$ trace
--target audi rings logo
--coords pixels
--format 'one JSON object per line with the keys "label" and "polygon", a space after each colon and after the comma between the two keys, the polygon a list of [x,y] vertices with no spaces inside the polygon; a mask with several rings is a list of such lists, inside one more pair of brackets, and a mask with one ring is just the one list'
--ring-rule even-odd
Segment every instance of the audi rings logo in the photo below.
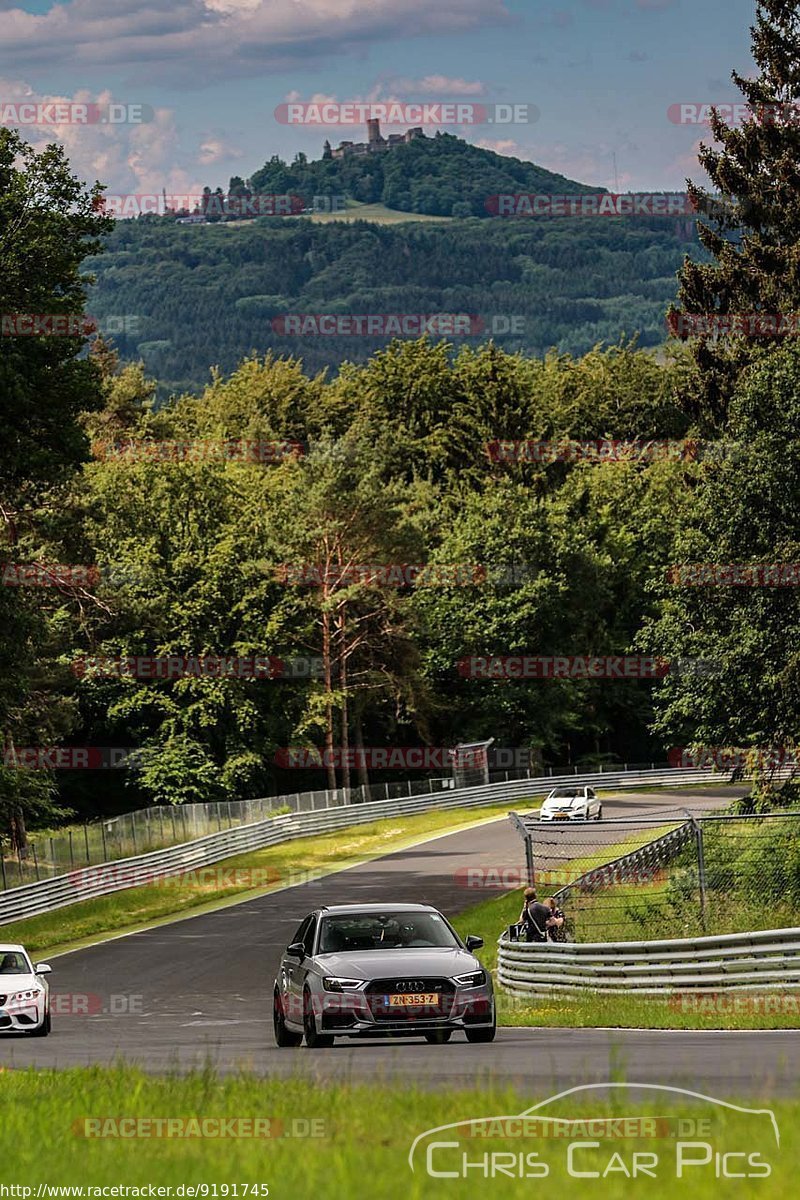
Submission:
{"label": "audi rings logo", "polygon": [[399,992],[423,992],[425,987],[423,980],[401,980],[396,983],[396,990]]}

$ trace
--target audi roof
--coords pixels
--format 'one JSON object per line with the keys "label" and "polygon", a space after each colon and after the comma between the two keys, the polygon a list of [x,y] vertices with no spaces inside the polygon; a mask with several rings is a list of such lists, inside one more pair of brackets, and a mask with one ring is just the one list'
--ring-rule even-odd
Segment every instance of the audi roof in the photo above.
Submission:
{"label": "audi roof", "polygon": [[368,903],[333,905],[321,905],[317,911],[327,914],[346,913],[374,913],[376,909],[390,910],[394,912],[438,912],[433,906],[425,904],[382,900]]}

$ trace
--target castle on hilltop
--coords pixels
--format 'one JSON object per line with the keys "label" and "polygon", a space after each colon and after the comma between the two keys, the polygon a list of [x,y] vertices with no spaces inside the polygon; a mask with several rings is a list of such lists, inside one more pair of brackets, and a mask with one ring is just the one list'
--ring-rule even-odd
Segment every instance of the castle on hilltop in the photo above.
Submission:
{"label": "castle on hilltop", "polygon": [[359,143],[355,143],[351,141],[342,141],[336,149],[332,149],[328,139],[324,144],[323,159],[335,159],[383,152],[394,149],[399,145],[408,143],[415,139],[425,137],[422,126],[408,129],[405,134],[390,134],[388,139],[382,136],[380,130],[380,121],[376,119],[368,119],[367,124],[368,141]]}

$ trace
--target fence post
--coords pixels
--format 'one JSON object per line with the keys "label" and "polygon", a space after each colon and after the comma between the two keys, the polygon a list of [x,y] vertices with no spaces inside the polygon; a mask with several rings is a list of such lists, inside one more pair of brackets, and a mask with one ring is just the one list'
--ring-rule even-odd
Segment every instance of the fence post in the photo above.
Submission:
{"label": "fence post", "polygon": [[89,865],[91,861],[88,834],[88,826],[84,823],[85,846],[86,850],[86,861]]}
{"label": "fence post", "polygon": [[32,843],[31,846],[33,857],[37,882],[39,881],[40,877],[39,873],[38,860],[36,851],[36,847],[35,843]]}
{"label": "fence post", "polygon": [[73,837],[73,835],[71,828],[68,832],[69,849],[70,857],[70,866],[74,867]]}
{"label": "fence post", "polygon": [[535,886],[535,877],[534,856],[532,840],[532,834],[527,831],[525,842],[526,863],[529,880],[529,884],[531,887]]}
{"label": "fence post", "polygon": [[698,865],[699,885],[700,895],[701,917],[702,925],[705,932],[706,929],[706,879],[704,853],[704,846],[702,826],[700,822],[694,821],[697,843]]}
{"label": "fence post", "polygon": [[1,842],[0,845],[0,873],[2,877],[3,890],[7,890],[7,885],[4,855],[4,850]]}
{"label": "fence post", "polygon": [[695,835],[698,869],[698,875],[701,924],[704,932],[706,932],[706,885],[703,834],[701,825],[686,808],[683,809],[690,821]]}

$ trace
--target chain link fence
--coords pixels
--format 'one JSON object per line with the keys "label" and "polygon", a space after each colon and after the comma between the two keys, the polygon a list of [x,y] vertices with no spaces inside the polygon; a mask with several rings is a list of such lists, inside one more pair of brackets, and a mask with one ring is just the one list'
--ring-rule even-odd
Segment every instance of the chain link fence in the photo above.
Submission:
{"label": "chain link fence", "polygon": [[151,807],[87,824],[69,827],[64,833],[42,838],[32,834],[25,852],[12,851],[8,843],[0,840],[0,890],[56,877],[78,867],[101,864],[180,844],[214,833],[264,820],[280,813],[317,811],[348,804],[434,793],[452,787],[452,778],[376,785],[349,789],[321,790],[248,800]]}
{"label": "chain link fence", "polygon": [[580,942],[644,941],[795,927],[800,924],[800,810],[789,810],[775,813],[744,816],[710,814],[669,820],[665,818],[606,820],[598,824],[525,822],[525,832],[529,840],[528,860],[540,900],[552,895],[565,914],[569,940]]}
{"label": "chain link fence", "polygon": [[[25,852],[14,851],[0,836],[0,891],[56,877],[78,867],[113,861],[168,847],[224,830],[250,824],[284,812],[298,813],[327,809],[343,805],[434,794],[457,787],[453,776],[442,778],[425,778],[330,790],[324,789],[248,800],[152,807],[82,825],[73,825],[62,833],[45,838],[32,833]],[[489,770],[488,783],[582,773],[588,768],[584,765],[566,768]],[[600,765],[594,768],[599,772],[654,768],[660,764]],[[469,786],[469,782],[459,781],[458,786]]]}

